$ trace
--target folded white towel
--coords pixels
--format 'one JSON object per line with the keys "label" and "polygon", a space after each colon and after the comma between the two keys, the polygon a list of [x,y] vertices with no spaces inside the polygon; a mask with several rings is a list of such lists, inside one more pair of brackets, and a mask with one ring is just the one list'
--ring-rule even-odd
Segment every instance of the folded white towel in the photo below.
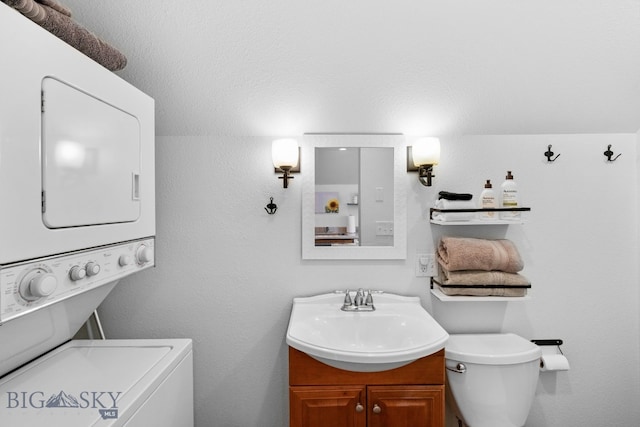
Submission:
{"label": "folded white towel", "polygon": [[[433,219],[441,221],[469,221],[477,218],[477,212],[433,212],[432,217]],[[454,200],[438,199],[435,204],[435,208],[442,209],[477,209],[477,207],[472,200],[465,201],[459,200]]]}

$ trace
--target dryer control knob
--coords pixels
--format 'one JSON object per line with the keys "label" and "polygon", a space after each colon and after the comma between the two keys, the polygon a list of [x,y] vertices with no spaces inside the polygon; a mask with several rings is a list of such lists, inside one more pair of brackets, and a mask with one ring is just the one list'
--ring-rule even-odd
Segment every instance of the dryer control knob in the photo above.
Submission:
{"label": "dryer control knob", "polygon": [[151,261],[153,257],[153,254],[152,249],[144,245],[141,245],[136,251],[136,260],[138,264],[144,264]]}
{"label": "dryer control knob", "polygon": [[32,297],[39,298],[45,297],[51,295],[55,290],[57,286],[57,278],[53,274],[49,273],[44,273],[42,274],[38,274],[33,278],[29,281],[28,288],[28,292]]}
{"label": "dryer control knob", "polygon": [[88,262],[85,267],[87,276],[93,276],[97,275],[100,271],[100,265],[94,262]]}
{"label": "dryer control knob", "polygon": [[130,255],[129,255],[124,254],[119,257],[119,261],[118,262],[121,267],[127,266],[128,265],[132,263],[132,259]]}
{"label": "dryer control knob", "polygon": [[70,279],[73,281],[77,281],[82,279],[87,276],[87,272],[85,269],[78,266],[73,266],[75,267],[72,267],[69,273]]}

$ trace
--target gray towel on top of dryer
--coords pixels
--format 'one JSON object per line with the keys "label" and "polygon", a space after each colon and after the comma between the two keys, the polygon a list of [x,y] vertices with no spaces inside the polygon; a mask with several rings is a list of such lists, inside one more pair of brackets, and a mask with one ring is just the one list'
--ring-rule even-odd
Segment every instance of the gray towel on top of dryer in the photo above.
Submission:
{"label": "gray towel on top of dryer", "polygon": [[118,50],[95,35],[72,19],[70,10],[54,0],[41,0],[37,2],[33,0],[1,0],[6,4],[17,10],[25,16],[62,40],[111,71],[123,70],[127,63],[126,57]]}

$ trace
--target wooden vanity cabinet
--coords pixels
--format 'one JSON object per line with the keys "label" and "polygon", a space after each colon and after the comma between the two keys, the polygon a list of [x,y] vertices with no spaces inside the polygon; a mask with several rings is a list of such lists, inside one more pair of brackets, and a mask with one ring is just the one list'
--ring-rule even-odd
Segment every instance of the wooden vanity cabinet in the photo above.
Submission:
{"label": "wooden vanity cabinet", "polygon": [[367,373],[346,371],[328,366],[290,347],[289,352],[290,416],[290,427],[444,427],[444,351],[442,350],[430,356],[422,358],[408,365],[388,371]]}

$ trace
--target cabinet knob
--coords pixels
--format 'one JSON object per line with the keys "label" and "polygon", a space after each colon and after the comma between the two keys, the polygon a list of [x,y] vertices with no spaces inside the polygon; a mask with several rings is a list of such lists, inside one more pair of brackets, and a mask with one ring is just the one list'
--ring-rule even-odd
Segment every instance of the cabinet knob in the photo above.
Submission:
{"label": "cabinet knob", "polygon": [[360,403],[358,402],[355,408],[356,412],[360,413],[363,412],[364,408],[364,406]]}
{"label": "cabinet knob", "polygon": [[374,404],[373,409],[372,409],[375,414],[380,414],[382,412],[382,408],[377,404]]}

